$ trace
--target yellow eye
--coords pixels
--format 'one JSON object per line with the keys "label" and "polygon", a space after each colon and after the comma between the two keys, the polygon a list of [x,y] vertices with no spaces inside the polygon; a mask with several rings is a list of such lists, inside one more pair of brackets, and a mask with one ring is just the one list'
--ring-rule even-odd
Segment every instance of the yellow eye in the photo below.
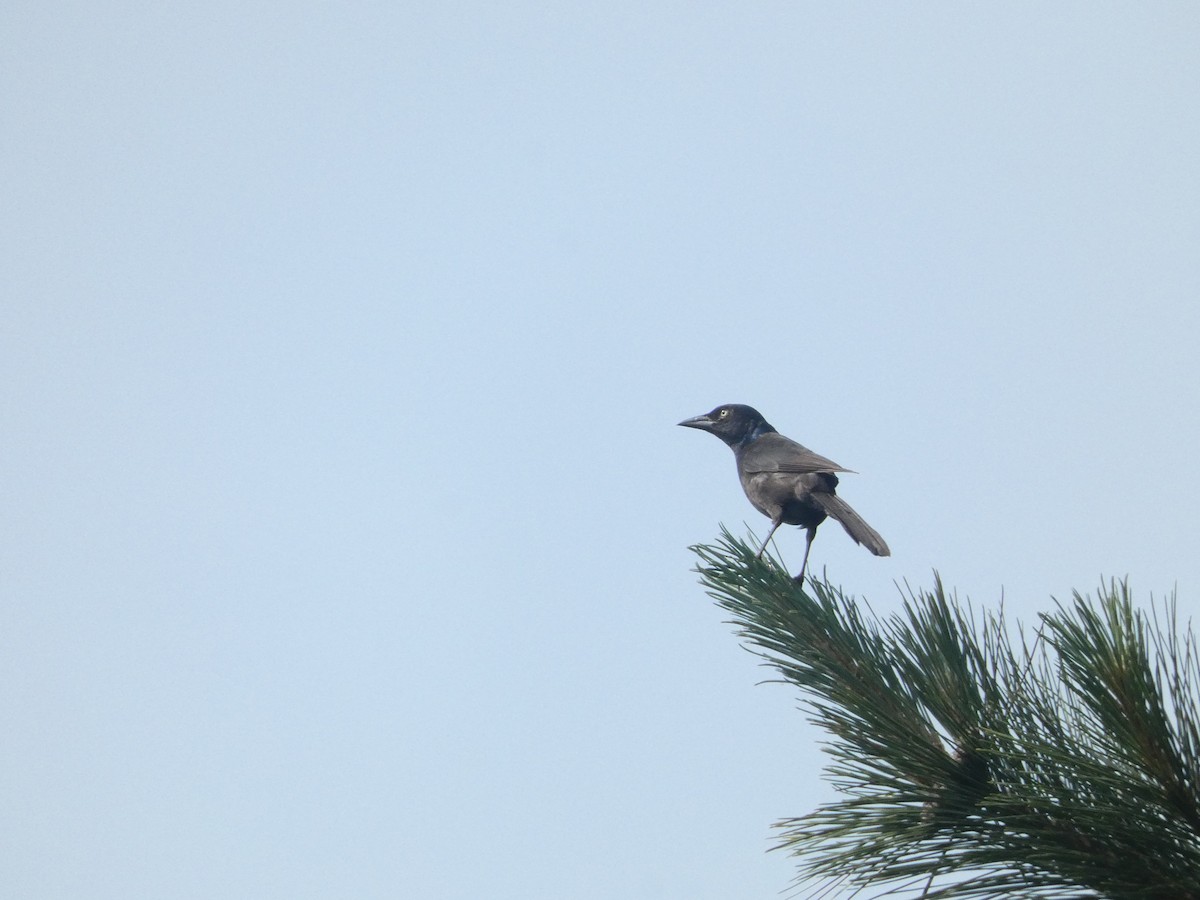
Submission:
{"label": "yellow eye", "polygon": [[729,412],[728,408],[724,408],[719,411],[718,418],[724,418],[728,416]]}

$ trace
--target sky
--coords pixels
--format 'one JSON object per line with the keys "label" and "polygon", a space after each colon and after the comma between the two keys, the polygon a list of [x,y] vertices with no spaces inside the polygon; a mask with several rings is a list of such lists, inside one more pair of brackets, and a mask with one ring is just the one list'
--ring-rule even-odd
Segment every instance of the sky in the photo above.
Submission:
{"label": "sky", "polygon": [[[889,541],[893,556],[875,559],[829,523],[817,534],[810,566],[887,616],[938,572],[963,600],[1029,622],[1056,601],[1126,576],[1142,604],[1176,591],[1184,618],[1200,609],[1200,559],[1195,552],[1200,336],[1200,9],[1189,3],[231,3],[11,3],[0,8],[0,239],[0,717],[0,885],[22,900],[390,898],[774,898],[787,891],[796,864],[773,846],[773,824],[830,800],[819,733],[698,586],[690,545],[767,526],[741,493],[728,449],[676,422],[729,401],[754,404],[779,430],[850,469],[838,491]],[[784,528],[777,547],[796,566],[804,534]]]}

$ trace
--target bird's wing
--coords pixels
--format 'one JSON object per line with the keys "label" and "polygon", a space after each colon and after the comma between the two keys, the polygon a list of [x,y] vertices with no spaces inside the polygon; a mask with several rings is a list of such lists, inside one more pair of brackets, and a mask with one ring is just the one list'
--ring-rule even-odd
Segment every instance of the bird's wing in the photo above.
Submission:
{"label": "bird's wing", "polygon": [[748,474],[764,472],[799,474],[818,472],[853,472],[777,433],[769,433],[761,436],[743,451],[741,459],[742,469]]}

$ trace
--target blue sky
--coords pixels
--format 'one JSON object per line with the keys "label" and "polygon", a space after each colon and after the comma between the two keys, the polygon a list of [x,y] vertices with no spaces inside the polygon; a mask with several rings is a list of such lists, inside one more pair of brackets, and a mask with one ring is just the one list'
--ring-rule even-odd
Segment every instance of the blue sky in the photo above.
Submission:
{"label": "blue sky", "polygon": [[[887,538],[894,556],[876,560],[828,524],[814,543],[812,566],[884,613],[900,605],[896,582],[929,585],[934,568],[978,606],[1005,602],[1022,619],[1105,576],[1127,576],[1143,601],[1176,589],[1186,615],[1200,594],[1195,538],[1200,262],[1200,13],[1193,4],[138,4],[8,3],[0,13],[3,194],[0,501],[1,884],[20,898],[709,898],[778,896],[794,869],[771,845],[771,823],[827,800],[820,741],[786,688],[770,684],[697,585],[688,545],[765,524],[743,498],[726,448],[674,423],[724,402],[753,403],[783,432],[850,468],[840,492]],[[779,548],[798,564],[804,538],[789,528]]]}

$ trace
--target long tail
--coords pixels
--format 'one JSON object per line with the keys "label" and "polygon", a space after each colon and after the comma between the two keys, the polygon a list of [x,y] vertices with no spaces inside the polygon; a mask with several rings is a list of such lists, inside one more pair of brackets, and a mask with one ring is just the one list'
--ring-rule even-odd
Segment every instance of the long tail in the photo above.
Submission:
{"label": "long tail", "polygon": [[825,511],[827,515],[837,520],[855,542],[864,546],[876,556],[890,556],[890,551],[884,539],[859,516],[855,510],[834,493],[815,492],[810,497],[811,501]]}

